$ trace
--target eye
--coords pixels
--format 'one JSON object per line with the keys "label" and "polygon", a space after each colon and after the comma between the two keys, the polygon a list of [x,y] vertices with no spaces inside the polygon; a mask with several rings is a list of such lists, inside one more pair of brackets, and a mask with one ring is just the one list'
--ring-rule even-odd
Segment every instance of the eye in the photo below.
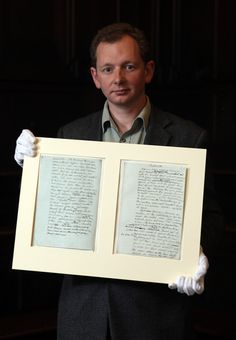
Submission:
{"label": "eye", "polygon": [[106,74],[110,74],[112,72],[113,68],[111,66],[107,66],[103,68],[102,67],[102,72]]}
{"label": "eye", "polygon": [[125,67],[127,71],[131,71],[135,69],[135,66],[132,64],[126,64]]}

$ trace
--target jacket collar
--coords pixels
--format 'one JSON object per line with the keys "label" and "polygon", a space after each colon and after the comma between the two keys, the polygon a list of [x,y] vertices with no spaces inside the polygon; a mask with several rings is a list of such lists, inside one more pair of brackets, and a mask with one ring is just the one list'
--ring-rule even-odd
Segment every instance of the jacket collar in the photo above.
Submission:
{"label": "jacket collar", "polygon": [[[163,111],[158,109],[158,108],[152,106],[151,110],[149,126],[148,126],[144,144],[155,145],[160,145],[167,146],[171,138],[171,134],[167,131],[167,127],[172,123],[169,117]],[[97,113],[99,117],[99,122],[96,123],[95,129],[91,129],[91,140],[103,141],[102,140],[102,111],[97,112]],[[99,125],[100,129],[97,128]]]}

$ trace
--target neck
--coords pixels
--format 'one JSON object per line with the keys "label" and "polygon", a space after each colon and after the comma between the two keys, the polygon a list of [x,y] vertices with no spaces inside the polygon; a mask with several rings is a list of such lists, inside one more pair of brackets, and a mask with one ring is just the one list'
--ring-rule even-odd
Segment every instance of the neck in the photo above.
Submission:
{"label": "neck", "polygon": [[119,132],[123,134],[131,128],[135,119],[146,104],[146,97],[144,97],[144,99],[139,103],[135,106],[129,107],[120,107],[116,106],[109,102],[108,104],[110,113],[114,121],[118,128]]}

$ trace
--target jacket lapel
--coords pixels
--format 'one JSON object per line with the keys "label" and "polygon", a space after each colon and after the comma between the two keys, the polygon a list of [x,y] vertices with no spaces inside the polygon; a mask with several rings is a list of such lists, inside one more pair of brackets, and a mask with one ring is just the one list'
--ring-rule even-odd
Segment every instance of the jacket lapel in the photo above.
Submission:
{"label": "jacket lapel", "polygon": [[151,112],[150,119],[149,127],[148,127],[144,144],[156,145],[160,145],[167,146],[171,138],[171,134],[166,130],[167,126],[171,124],[171,122],[169,118],[164,114],[164,112],[156,108],[152,108]]}
{"label": "jacket lapel", "polygon": [[86,138],[87,140],[98,141],[102,141],[102,110],[100,110],[93,114],[93,116],[91,116],[89,123],[87,121],[86,124],[85,128],[86,134]]}

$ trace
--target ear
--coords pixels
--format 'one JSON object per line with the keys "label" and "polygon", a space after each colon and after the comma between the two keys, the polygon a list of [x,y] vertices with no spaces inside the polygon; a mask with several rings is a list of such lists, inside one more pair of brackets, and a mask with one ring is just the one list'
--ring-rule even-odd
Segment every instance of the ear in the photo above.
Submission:
{"label": "ear", "polygon": [[94,82],[95,86],[99,89],[101,88],[100,81],[99,83],[97,71],[95,67],[90,67],[90,72]]}
{"label": "ear", "polygon": [[155,62],[152,60],[151,60],[147,62],[145,66],[145,82],[146,84],[150,83],[153,77],[155,69]]}

